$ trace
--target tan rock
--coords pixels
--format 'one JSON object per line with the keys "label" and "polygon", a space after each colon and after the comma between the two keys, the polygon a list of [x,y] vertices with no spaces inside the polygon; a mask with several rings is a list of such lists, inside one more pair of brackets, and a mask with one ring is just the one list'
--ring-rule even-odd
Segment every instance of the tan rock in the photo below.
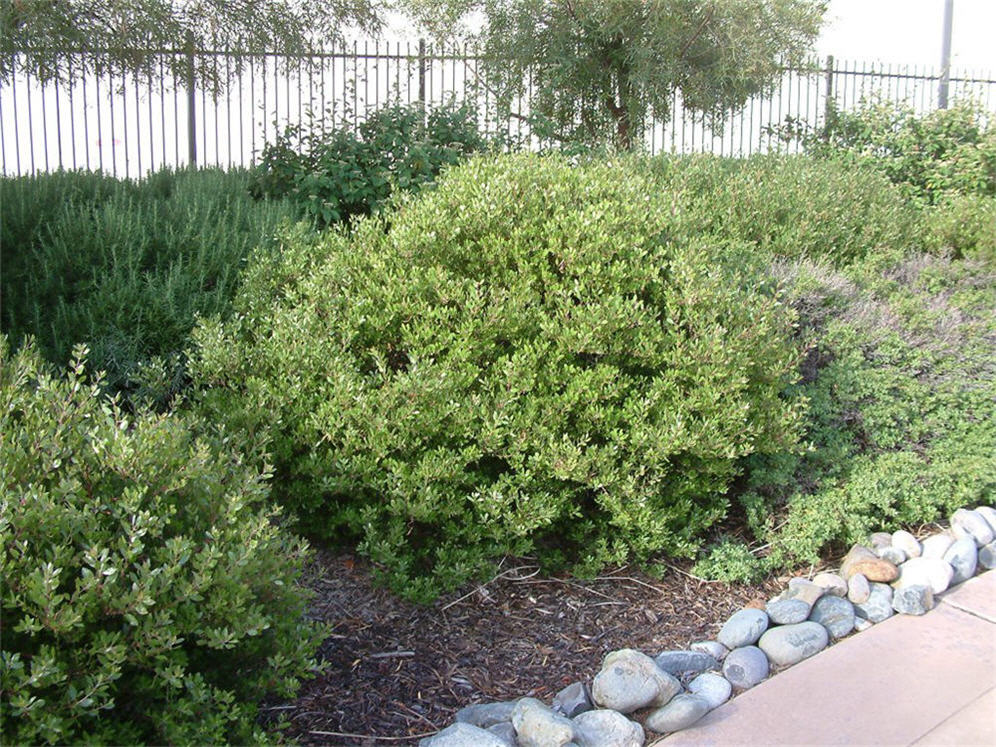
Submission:
{"label": "tan rock", "polygon": [[895,564],[884,558],[880,558],[870,549],[861,545],[854,545],[845,557],[841,566],[841,574],[845,579],[849,579],[857,573],[861,573],[871,582],[890,583],[899,576],[899,569]]}

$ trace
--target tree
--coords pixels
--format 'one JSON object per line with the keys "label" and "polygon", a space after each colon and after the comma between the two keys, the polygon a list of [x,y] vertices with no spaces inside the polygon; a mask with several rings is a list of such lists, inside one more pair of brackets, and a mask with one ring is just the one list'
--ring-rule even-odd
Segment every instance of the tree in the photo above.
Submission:
{"label": "tree", "polygon": [[[342,27],[354,26],[369,33],[380,29],[380,0],[0,0],[0,82],[6,82],[17,71],[29,72],[44,81],[56,79],[67,81],[87,73],[138,74],[158,73],[160,63],[178,78],[185,78],[189,72],[187,56],[178,53],[188,49],[227,50],[241,54],[276,50],[291,54],[307,51],[312,44],[341,38]],[[220,70],[211,56],[195,56],[193,74],[202,84],[217,91],[226,84],[225,73],[238,74],[246,60],[236,55],[225,72]]]}
{"label": "tree", "polygon": [[748,99],[774,84],[786,63],[798,63],[808,52],[822,24],[826,0],[408,0],[402,4],[431,34],[451,37],[467,17],[483,19],[482,30],[466,35],[482,45],[487,85],[506,107],[531,84],[533,92],[528,116],[536,133],[553,139],[597,143],[612,142],[628,150],[637,143],[649,115],[664,122],[670,117],[674,92],[679,91],[685,107],[701,115],[719,115],[744,105]]}

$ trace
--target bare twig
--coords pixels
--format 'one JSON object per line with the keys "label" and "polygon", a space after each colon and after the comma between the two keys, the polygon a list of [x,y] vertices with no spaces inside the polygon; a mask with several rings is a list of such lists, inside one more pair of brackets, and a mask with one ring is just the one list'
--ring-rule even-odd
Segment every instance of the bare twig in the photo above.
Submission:
{"label": "bare twig", "polygon": [[415,656],[415,651],[408,651],[400,650],[398,651],[377,653],[368,655],[368,658],[375,659],[399,657],[410,657]]}
{"label": "bare twig", "polygon": [[540,572],[538,566],[528,575],[511,578],[511,574],[531,568],[533,566],[519,566],[507,570],[498,574],[488,581],[475,587],[473,590],[453,601],[448,603],[441,608],[441,611],[445,611],[482,590],[491,583],[503,578],[510,578],[514,581],[519,581],[534,577]]}

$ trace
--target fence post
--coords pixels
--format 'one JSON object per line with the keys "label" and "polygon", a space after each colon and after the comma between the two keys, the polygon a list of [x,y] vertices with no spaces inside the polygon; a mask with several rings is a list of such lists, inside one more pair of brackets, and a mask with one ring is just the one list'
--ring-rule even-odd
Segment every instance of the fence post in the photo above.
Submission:
{"label": "fence post", "polygon": [[418,102],[424,107],[426,100],[426,47],[424,38],[419,38],[419,93]]}
{"label": "fence post", "polygon": [[833,55],[828,55],[826,66],[826,88],[825,113],[824,128],[829,127],[831,119],[835,110],[833,94],[834,96],[834,59]]}
{"label": "fence post", "polygon": [[195,108],[196,104],[195,89],[194,37],[192,32],[188,31],[186,37],[186,79],[188,111],[187,116],[188,144],[188,159],[190,168],[195,168],[197,160],[196,131],[196,115]]}

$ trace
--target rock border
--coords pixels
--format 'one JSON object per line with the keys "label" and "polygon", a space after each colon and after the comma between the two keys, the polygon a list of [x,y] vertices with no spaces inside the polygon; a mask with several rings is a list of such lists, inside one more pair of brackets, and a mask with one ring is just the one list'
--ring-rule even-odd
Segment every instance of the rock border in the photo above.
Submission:
{"label": "rock border", "polygon": [[628,648],[608,653],[591,682],[575,682],[557,693],[549,706],[534,698],[469,705],[456,712],[454,724],[419,742],[419,747],[642,747],[651,735],[666,735],[692,726],[708,712],[784,668],[800,662],[854,632],[861,632],[895,614],[922,615],[934,608],[936,595],[996,565],[996,507],[980,506],[974,509],[957,509],[950,518],[950,528],[919,540],[908,531],[875,532],[864,545],[854,545],[843,559],[838,573],[820,572],[812,578],[796,577],[762,609],[744,608],[723,622],[715,640],[693,642],[687,650],[663,651],[655,657]]}

